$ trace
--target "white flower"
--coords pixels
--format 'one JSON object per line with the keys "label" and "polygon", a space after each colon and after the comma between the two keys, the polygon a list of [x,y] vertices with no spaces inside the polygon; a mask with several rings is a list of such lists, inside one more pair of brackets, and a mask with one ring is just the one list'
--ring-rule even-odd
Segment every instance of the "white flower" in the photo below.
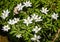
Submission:
{"label": "white flower", "polygon": [[13,19],[11,21],[11,18],[8,22],[8,24],[9,24],[13,25],[19,21],[19,18],[15,18]]}
{"label": "white flower", "polygon": [[4,9],[1,17],[4,19],[7,17],[8,17],[8,16],[10,12],[8,10],[7,8],[6,12]]}
{"label": "white flower", "polygon": [[53,13],[52,18],[57,20],[58,16],[59,18],[58,14]]}
{"label": "white flower", "polygon": [[1,30],[8,32],[9,29],[10,31],[10,27],[7,25],[2,27],[4,28]]}
{"label": "white flower", "polygon": [[39,17],[38,15],[34,14],[30,16],[32,17],[32,19],[36,21],[34,22],[42,21],[41,16]]}
{"label": "white flower", "polygon": [[32,17],[32,19],[36,20],[38,16],[39,15],[34,14],[30,16]]}
{"label": "white flower", "polygon": [[10,19],[8,22],[8,24],[12,24],[11,25],[15,24],[15,21]]}
{"label": "white flower", "polygon": [[28,24],[32,23],[32,19],[29,17],[26,19],[22,19],[24,20],[23,24],[24,22],[28,27]]}
{"label": "white flower", "polygon": [[41,42],[38,40],[41,38],[38,34],[38,37],[35,33],[33,38],[30,39],[33,41]]}
{"label": "white flower", "polygon": [[35,26],[35,29],[34,27],[32,31],[34,31],[36,33],[42,29],[37,27],[39,26]]}
{"label": "white flower", "polygon": [[35,21],[35,22],[42,21],[41,17],[42,16],[38,17]]}
{"label": "white flower", "polygon": [[17,38],[21,38],[22,37],[21,34],[17,34],[16,36]]}
{"label": "white flower", "polygon": [[42,7],[42,10],[40,10],[42,13],[47,14],[47,12],[50,10],[47,10],[47,8]]}
{"label": "white flower", "polygon": [[24,6],[20,3],[19,5],[18,3],[16,8],[18,9],[18,11],[22,10]]}
{"label": "white flower", "polygon": [[31,1],[25,1],[27,2],[23,2],[24,6],[29,7],[33,6],[30,4],[33,4],[29,2]]}
{"label": "white flower", "polygon": [[15,18],[12,20],[14,20],[16,24],[19,20],[19,18]]}

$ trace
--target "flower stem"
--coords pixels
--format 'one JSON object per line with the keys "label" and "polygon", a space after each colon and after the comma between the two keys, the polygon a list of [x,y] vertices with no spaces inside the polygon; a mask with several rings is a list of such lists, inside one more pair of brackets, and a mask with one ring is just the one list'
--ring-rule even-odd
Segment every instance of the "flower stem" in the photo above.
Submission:
{"label": "flower stem", "polygon": [[57,39],[60,32],[60,29],[58,29],[58,33],[56,33],[54,39],[53,38],[52,42],[55,42],[56,38]]}

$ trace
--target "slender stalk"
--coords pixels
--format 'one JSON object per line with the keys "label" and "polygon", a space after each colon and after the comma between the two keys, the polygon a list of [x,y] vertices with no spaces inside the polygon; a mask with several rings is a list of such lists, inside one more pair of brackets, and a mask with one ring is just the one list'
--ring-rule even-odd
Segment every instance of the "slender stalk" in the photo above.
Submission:
{"label": "slender stalk", "polygon": [[55,42],[56,38],[57,39],[60,32],[60,29],[58,29],[58,33],[55,34],[55,38],[51,41],[54,42]]}

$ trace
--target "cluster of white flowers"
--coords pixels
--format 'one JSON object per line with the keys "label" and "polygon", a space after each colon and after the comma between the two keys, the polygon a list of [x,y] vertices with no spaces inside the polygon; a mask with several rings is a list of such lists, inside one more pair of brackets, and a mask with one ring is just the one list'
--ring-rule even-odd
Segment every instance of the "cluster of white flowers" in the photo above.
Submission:
{"label": "cluster of white flowers", "polygon": [[9,12],[7,8],[6,12],[4,9],[2,15],[1,14],[1,18],[5,19],[7,16],[8,18],[8,16],[10,12],[10,10]]}
{"label": "cluster of white flowers", "polygon": [[[29,1],[25,1],[27,2],[23,2],[23,6],[22,3],[18,4],[17,5],[14,9],[14,11],[17,15],[19,13],[16,11],[19,11],[23,9],[23,7],[31,7],[32,5],[30,4],[33,4]],[[5,19],[7,16],[8,18],[8,16],[10,12],[10,10],[9,12],[7,8],[6,12],[4,9],[2,15],[1,14],[1,18]],[[14,25],[15,24],[19,21],[19,18],[13,18],[15,19],[10,20],[12,19],[9,19],[8,24]],[[23,20],[25,21],[24,24],[25,22],[28,27],[28,24],[32,23],[32,18],[31,20],[29,16],[28,18]],[[2,30],[5,31],[7,31],[7,33],[10,28],[7,24],[7,26],[3,26]],[[21,36],[21,34],[15,36],[18,38],[22,37]],[[30,20],[30,21],[29,22],[29,20]]]}
{"label": "cluster of white flowers", "polygon": [[32,20],[35,20],[35,22],[42,21],[41,16],[39,17],[38,15],[34,14],[32,15],[31,16],[31,17],[26,18],[28,19],[22,19],[24,20],[23,24],[24,22],[28,27],[28,24],[32,23]]}
{"label": "cluster of white flowers", "polygon": [[32,19],[36,21],[34,22],[42,21],[41,16],[39,16],[35,14],[34,14],[30,16],[32,17]]}
{"label": "cluster of white flowers", "polygon": [[11,18],[8,22],[8,24],[9,24],[13,25],[19,21],[19,18],[15,18],[13,19],[11,21]]}
{"label": "cluster of white flowers", "polygon": [[[33,19],[29,17],[28,18],[23,20],[25,21],[22,23],[25,23],[28,27],[28,24],[32,23],[32,21],[34,18]],[[34,41],[36,40],[37,42],[41,42],[38,40],[42,37],[38,36],[35,36],[37,35],[35,34],[33,38],[30,39]],[[32,31],[34,31],[36,33],[41,30],[42,29],[37,27],[39,26],[35,26],[35,29],[34,27]]]}
{"label": "cluster of white flowers", "polygon": [[8,32],[9,29],[10,31],[10,29],[9,25],[4,25],[6,26],[3,26],[2,30]]}
{"label": "cluster of white flowers", "polygon": [[[29,16],[28,15],[27,19],[22,19],[25,21],[23,23],[27,25],[27,26],[32,23],[34,23],[32,21],[34,20],[36,22],[43,21],[42,17],[35,14],[31,15],[31,17]],[[27,2],[23,2],[23,5],[22,3],[18,4],[17,5],[15,10],[17,9],[17,11],[19,11],[23,10],[23,7],[31,7],[32,5],[30,4],[33,4],[29,1],[25,1]],[[41,27],[35,26],[35,29],[34,27],[32,31],[36,32],[35,33],[33,38],[30,39],[33,41],[41,42],[39,40],[41,37],[38,35],[37,37],[36,33],[38,33],[41,29]],[[9,19],[8,24],[12,25],[16,24],[19,20],[19,18],[13,18],[15,19],[10,20],[12,19]],[[8,18],[8,16],[10,12],[10,10],[9,12],[7,8],[6,12],[4,9],[2,15],[1,14],[1,18],[5,19],[7,16]],[[47,15],[47,14],[49,10],[46,8],[42,7],[42,9],[40,11],[45,14]],[[3,26],[2,30],[5,31],[7,31],[7,33],[9,29],[10,31],[10,29],[9,25],[5,25],[7,26]],[[53,20],[54,19],[57,20],[58,16],[59,18],[58,14],[53,13],[51,16]],[[18,38],[22,37],[21,34],[17,34],[16,37]],[[16,12],[17,14],[19,13],[17,12]],[[14,11],[14,12],[15,12],[15,11]]]}
{"label": "cluster of white flowers", "polygon": [[38,40],[42,37],[36,35],[36,33],[39,33],[37,32],[41,30],[41,26],[39,29],[38,26],[35,26],[35,29],[34,27],[32,31],[36,32],[35,33],[33,38],[30,39],[33,41],[41,42]]}
{"label": "cluster of white flowers", "polygon": [[41,42],[40,41],[39,39],[41,38],[38,34],[38,37],[35,33],[33,38],[30,39],[33,41]]}
{"label": "cluster of white flowers", "polygon": [[[31,16],[31,17],[26,18],[28,19],[22,19],[24,20],[23,24],[24,22],[28,27],[28,24],[31,24],[33,19],[34,20],[36,21],[34,22],[42,21],[41,16],[39,17],[38,15],[34,14],[32,15]],[[33,41],[41,42],[38,40],[42,37],[36,35],[35,33],[33,38],[30,39]],[[35,26],[35,29],[34,27],[32,31],[34,31],[36,33],[42,29],[37,27],[39,26]]]}
{"label": "cluster of white flowers", "polygon": [[[47,12],[50,10],[47,10],[47,8],[42,7],[42,10],[40,10],[42,13],[47,14]],[[58,16],[59,18],[58,14],[54,13],[53,13],[51,17],[53,17],[51,18],[57,20]]]}
{"label": "cluster of white flowers", "polygon": [[19,5],[18,3],[16,7],[18,11],[22,10],[24,6],[29,7],[33,6],[30,4],[33,4],[29,2],[31,1],[25,1],[27,2],[23,2],[23,6],[21,2]]}
{"label": "cluster of white flowers", "polygon": [[[12,21],[11,19],[7,22],[12,25],[18,22],[19,20],[19,18],[14,18]],[[5,25],[7,26],[3,26],[2,30],[5,31],[7,31],[7,33],[10,28],[9,25]]]}

